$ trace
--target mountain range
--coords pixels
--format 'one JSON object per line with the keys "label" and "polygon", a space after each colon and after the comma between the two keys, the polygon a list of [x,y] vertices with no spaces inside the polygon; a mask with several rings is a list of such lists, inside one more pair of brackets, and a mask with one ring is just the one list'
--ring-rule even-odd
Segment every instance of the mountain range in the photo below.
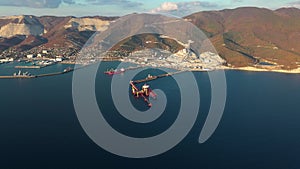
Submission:
{"label": "mountain range", "polygon": [[[278,65],[283,69],[289,69],[298,68],[300,64],[300,25],[300,9],[294,8],[283,8],[275,10],[271,10],[263,8],[247,7],[233,9],[227,9],[219,11],[207,11],[196,13],[183,18],[192,23],[202,30],[209,38],[217,50],[220,56],[226,60],[228,65],[233,67],[252,66],[260,62],[266,62]],[[94,32],[105,30],[117,17],[84,17],[80,18],[72,17],[66,17],[44,16],[40,17],[32,16],[9,16],[5,17],[0,17],[0,51],[14,50],[23,51],[39,48],[69,48],[80,49]],[[151,39],[151,35],[146,35],[147,38],[141,36],[134,38],[134,42],[125,42],[133,46],[138,46],[138,43],[145,43],[142,41]],[[180,47],[172,41],[166,44],[158,45],[164,48],[170,44]],[[159,42],[158,35],[153,35],[154,39]]]}
{"label": "mountain range", "polygon": [[3,51],[13,48],[14,49],[20,51],[28,50],[39,47],[50,48],[81,48],[94,32],[98,31],[102,31],[106,29],[109,25],[111,21],[117,19],[114,17],[82,17],[84,18],[68,17],[42,16],[43,17],[29,16],[14,16],[0,17],[0,50]]}

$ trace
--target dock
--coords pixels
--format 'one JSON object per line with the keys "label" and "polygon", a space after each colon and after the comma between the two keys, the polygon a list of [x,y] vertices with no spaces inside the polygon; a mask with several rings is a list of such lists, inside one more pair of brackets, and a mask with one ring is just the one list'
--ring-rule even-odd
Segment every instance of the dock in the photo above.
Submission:
{"label": "dock", "polygon": [[147,103],[148,107],[152,107],[152,103],[150,103],[149,99],[146,97],[148,97],[150,93],[149,94],[150,90],[149,92],[149,86],[146,87],[148,88],[144,87],[147,85],[144,85],[143,90],[139,91],[139,90],[135,85],[132,80],[130,83],[130,84],[132,88],[132,94],[137,97],[141,96],[144,100],[145,103]]}
{"label": "dock", "polygon": [[70,68],[65,69],[63,72],[58,72],[46,74],[36,75],[36,77],[42,77],[53,76],[65,74],[71,72],[75,70],[76,69]]}
{"label": "dock", "polygon": [[8,76],[0,76],[0,79],[26,79],[37,78],[46,77],[60,75],[68,73],[73,71],[76,70],[72,68],[68,68],[66,69],[62,72],[58,72],[46,74],[36,75],[24,76],[24,75]]}
{"label": "dock", "polygon": [[[149,76],[143,79],[132,81],[130,81],[130,85],[132,89],[132,93],[135,97],[139,97],[141,96],[146,104],[149,106],[147,107],[152,107],[152,103],[150,102],[148,98],[149,96],[155,99],[156,99],[157,95],[153,92],[149,85],[146,84],[146,82],[152,81],[157,79],[174,75],[186,72],[187,71],[178,71],[176,72],[168,73],[155,76],[147,75]],[[141,90],[139,90],[135,85],[140,83],[145,83]]]}
{"label": "dock", "polygon": [[46,66],[15,66],[16,69],[39,69],[44,67]]}
{"label": "dock", "polygon": [[183,71],[179,71],[170,73],[162,74],[160,75],[147,77],[143,79],[133,81],[134,85],[135,84],[143,83],[155,80],[161,78],[171,76],[182,73],[186,72],[184,69]]}
{"label": "dock", "polygon": [[0,79],[27,79],[36,78],[36,76],[0,76]]}
{"label": "dock", "polygon": [[109,75],[113,75],[125,73],[127,71],[128,71],[141,68],[144,66],[139,66],[133,67],[131,66],[127,68],[122,68],[118,70],[119,69],[113,69],[105,71],[104,73]]}
{"label": "dock", "polygon": [[[174,72],[158,75],[156,76],[149,76],[143,79],[132,81],[133,84],[136,84],[143,83],[155,80],[161,78],[171,76],[182,73],[186,72],[186,70],[182,70]],[[113,75],[124,73],[127,71],[132,70],[133,70],[145,67],[146,66],[137,66],[133,67],[131,66],[129,67],[124,69],[124,68],[122,68],[123,70],[122,71],[115,69],[110,70],[112,71],[105,71],[104,73],[112,76]]]}
{"label": "dock", "polygon": [[134,66],[136,67],[131,66],[125,69],[126,71],[131,70],[140,69],[138,68],[143,68],[145,66]]}

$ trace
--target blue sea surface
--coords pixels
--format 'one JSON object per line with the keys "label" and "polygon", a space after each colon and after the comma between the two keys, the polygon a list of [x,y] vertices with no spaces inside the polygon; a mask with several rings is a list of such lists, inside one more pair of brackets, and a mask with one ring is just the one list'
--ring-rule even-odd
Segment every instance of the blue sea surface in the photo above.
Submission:
{"label": "blue sea surface", "polygon": [[[209,109],[211,100],[211,88],[208,73],[202,72],[193,73],[198,82],[201,98],[201,105],[198,118],[193,128],[185,139],[173,149],[163,154],[154,157],[142,159],[133,159],[116,156],[104,150],[95,144],[87,135],[82,128],[77,118],[72,99],[72,73],[55,76],[32,79],[0,79],[1,96],[0,101],[0,168],[131,168],[162,169],[166,168],[213,169],[257,169],[261,168],[276,169],[300,168],[300,162],[299,158],[300,150],[300,75],[260,72],[226,71],[227,85],[227,101],[223,117],[214,135],[205,143],[199,144],[198,139]],[[162,116],[154,122],[144,125],[130,122],[121,116],[117,111],[111,99],[110,90],[111,77],[104,74],[106,70],[117,65],[117,63],[105,62],[99,69],[95,85],[97,100],[105,118],[117,131],[127,135],[138,137],[147,137],[159,134],[171,126],[177,116],[180,105],[180,95],[177,85],[172,77],[163,78],[149,83],[154,88],[162,89],[168,97],[168,103],[167,108]],[[31,70],[33,74],[61,71],[70,65],[57,64],[40,70]],[[0,75],[10,75],[18,70],[14,69],[14,63],[0,65]],[[137,109],[142,110],[147,108],[143,101],[130,96],[131,102]],[[163,72],[151,69],[140,73],[136,78],[143,78],[150,72],[155,75]],[[184,78],[184,74],[179,74],[179,75]]]}

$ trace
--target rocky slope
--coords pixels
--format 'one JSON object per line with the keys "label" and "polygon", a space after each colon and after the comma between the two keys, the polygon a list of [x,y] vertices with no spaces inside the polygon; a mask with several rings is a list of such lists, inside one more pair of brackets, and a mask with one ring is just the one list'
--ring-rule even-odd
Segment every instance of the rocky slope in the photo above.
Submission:
{"label": "rocky slope", "polygon": [[43,35],[44,31],[44,27],[39,21],[36,17],[32,16],[14,16],[10,17],[1,17],[0,20],[0,36],[5,38],[9,38],[18,35],[25,35],[27,36],[31,35],[35,36],[39,36]]}
{"label": "rocky slope", "polygon": [[101,31],[105,30],[112,20],[117,18],[101,17],[85,17],[81,18],[69,17],[63,17],[45,16],[41,17],[29,16],[12,16],[8,17],[0,17],[0,50],[5,50],[11,48],[21,51],[29,50],[35,48],[39,47],[54,48],[71,48],[80,49],[91,35],[96,31]]}

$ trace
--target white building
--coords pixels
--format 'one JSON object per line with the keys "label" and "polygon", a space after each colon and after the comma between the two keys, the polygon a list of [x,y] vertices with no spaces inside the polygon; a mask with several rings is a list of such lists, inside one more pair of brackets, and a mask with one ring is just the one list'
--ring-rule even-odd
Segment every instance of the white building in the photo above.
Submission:
{"label": "white building", "polygon": [[64,59],[60,57],[56,57],[55,61],[58,62],[62,62],[63,60]]}
{"label": "white building", "polygon": [[29,60],[30,59],[34,58],[34,55],[33,54],[29,54],[26,56]]}
{"label": "white building", "polygon": [[15,61],[14,60],[13,58],[3,58],[5,59],[0,59],[0,63],[11,62]]}

